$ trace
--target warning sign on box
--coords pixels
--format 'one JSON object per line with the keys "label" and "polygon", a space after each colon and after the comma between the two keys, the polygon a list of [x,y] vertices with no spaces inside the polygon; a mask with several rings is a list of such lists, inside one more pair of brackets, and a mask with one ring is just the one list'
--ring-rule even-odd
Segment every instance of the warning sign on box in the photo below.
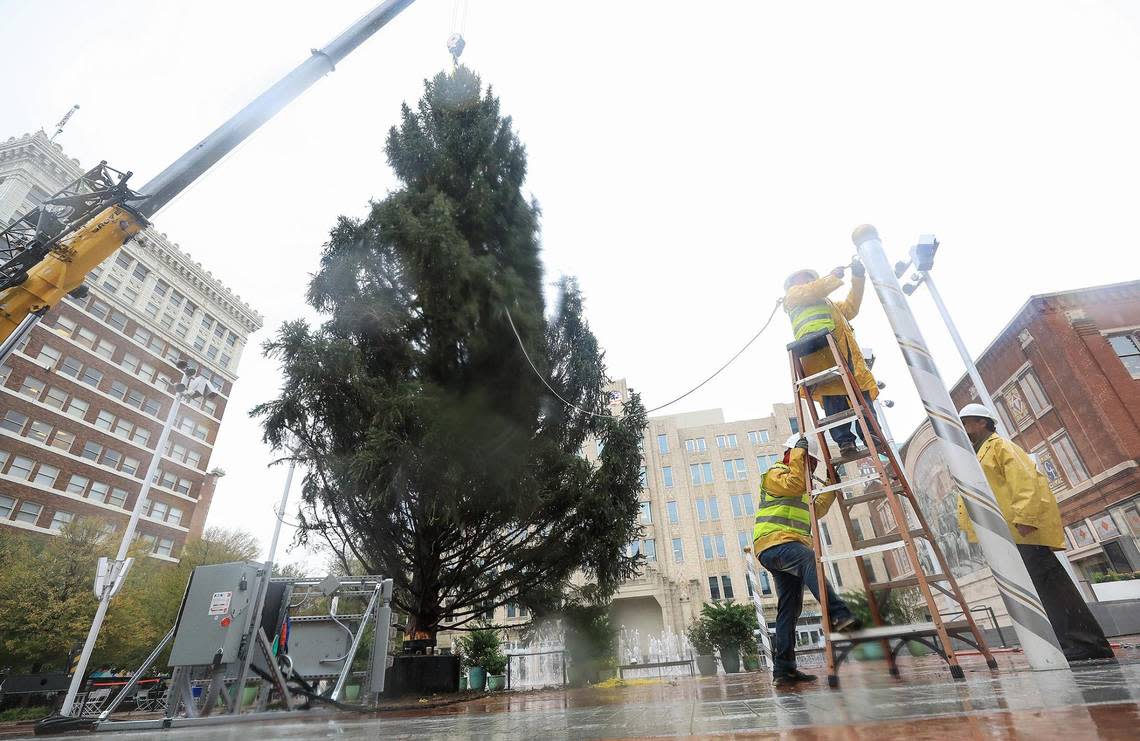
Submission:
{"label": "warning sign on box", "polygon": [[209,616],[218,616],[227,614],[229,612],[233,591],[225,591],[223,592],[214,592],[212,596],[209,612]]}

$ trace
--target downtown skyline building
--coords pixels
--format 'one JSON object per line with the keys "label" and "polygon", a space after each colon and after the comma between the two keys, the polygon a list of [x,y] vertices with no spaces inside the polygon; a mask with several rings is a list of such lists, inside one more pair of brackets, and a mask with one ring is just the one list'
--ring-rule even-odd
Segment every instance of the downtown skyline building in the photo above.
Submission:
{"label": "downtown skyline building", "polygon": [[[52,309],[0,369],[0,526],[51,536],[77,517],[98,517],[117,529],[128,521],[173,398],[173,386],[182,376],[174,364],[185,359],[221,391],[216,398],[182,403],[161,461],[137,532],[155,558],[176,561],[186,541],[202,534],[220,472],[210,470],[213,447],[249,336],[262,327],[262,317],[164,234],[150,226],[88,275],[88,296],[66,299]],[[0,226],[7,225],[83,174],[81,166],[41,131],[0,143]]]}

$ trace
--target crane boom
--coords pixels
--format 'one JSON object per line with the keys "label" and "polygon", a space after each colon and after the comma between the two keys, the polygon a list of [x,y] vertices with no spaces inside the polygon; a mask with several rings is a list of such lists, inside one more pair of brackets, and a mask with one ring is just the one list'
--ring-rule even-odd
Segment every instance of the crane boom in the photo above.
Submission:
{"label": "crane boom", "polygon": [[405,9],[414,0],[385,0],[321,49],[314,49],[308,58],[149,181],[138,193],[126,188],[130,173],[119,173],[102,164],[0,233],[0,357],[2,363],[43,314],[69,293],[80,289],[87,274],[146,226],[152,216],[267,121],[327,73],[335,70],[335,65]]}

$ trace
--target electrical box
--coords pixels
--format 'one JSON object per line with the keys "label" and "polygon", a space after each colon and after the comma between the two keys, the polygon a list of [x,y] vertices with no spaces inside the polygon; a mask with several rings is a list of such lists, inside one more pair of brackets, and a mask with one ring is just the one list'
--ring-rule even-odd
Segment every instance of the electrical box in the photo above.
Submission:
{"label": "electrical box", "polygon": [[236,562],[196,567],[191,576],[177,619],[174,640],[169,662],[170,666],[201,666],[234,662],[239,660],[244,638],[248,634],[259,590],[260,580],[266,576],[264,564],[253,562]]}

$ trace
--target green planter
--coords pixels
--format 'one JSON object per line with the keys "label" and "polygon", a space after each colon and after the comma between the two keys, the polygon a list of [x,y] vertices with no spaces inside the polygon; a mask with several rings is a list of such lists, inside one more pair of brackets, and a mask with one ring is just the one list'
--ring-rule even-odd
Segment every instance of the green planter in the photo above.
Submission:
{"label": "green planter", "polygon": [[696,658],[696,665],[699,672],[702,676],[711,676],[716,674],[717,664],[715,655],[698,655]]}
{"label": "green planter", "polygon": [[459,679],[459,691],[462,692],[468,690],[468,679],[466,673],[461,673]]}
{"label": "green planter", "polygon": [[912,640],[907,642],[907,650],[912,657],[917,657],[926,656],[931,653],[931,649],[926,645],[920,642]]}
{"label": "green planter", "polygon": [[251,704],[256,698],[260,687],[248,685],[244,687],[242,695],[242,707]]}
{"label": "green planter", "polygon": [[733,645],[721,647],[720,656],[722,665],[727,674],[739,673],[741,662],[739,646]]}
{"label": "green planter", "polygon": [[488,675],[486,680],[487,682],[487,691],[500,691],[504,689],[506,684],[506,676],[501,674],[497,675]]}
{"label": "green planter", "polygon": [[859,643],[853,648],[851,654],[856,660],[863,661],[884,659],[885,655],[881,645],[877,642]]}
{"label": "green planter", "polygon": [[760,659],[758,655],[754,654],[750,654],[742,657],[745,671],[750,672],[758,671],[760,667]]}
{"label": "green planter", "polygon": [[471,667],[469,670],[469,676],[468,678],[470,689],[477,691],[483,691],[487,678],[485,669],[481,667]]}
{"label": "green planter", "polygon": [[361,688],[360,684],[350,684],[345,686],[344,691],[344,700],[356,702],[359,698]]}

